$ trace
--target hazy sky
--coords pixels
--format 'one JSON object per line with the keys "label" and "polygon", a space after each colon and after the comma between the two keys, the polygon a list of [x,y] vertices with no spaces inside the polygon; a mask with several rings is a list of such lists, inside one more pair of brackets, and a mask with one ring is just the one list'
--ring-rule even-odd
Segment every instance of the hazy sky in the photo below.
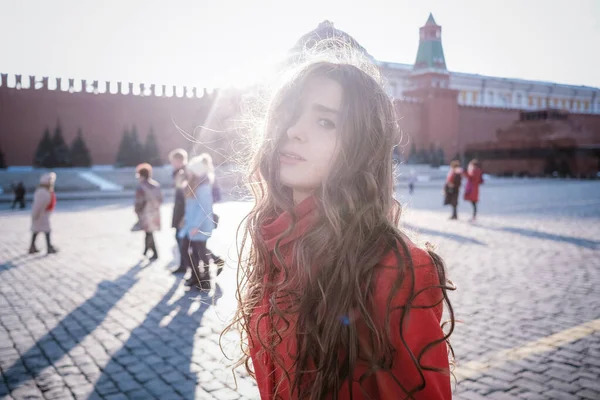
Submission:
{"label": "hazy sky", "polygon": [[0,72],[105,80],[216,87],[228,82],[245,83],[265,71],[264,65],[271,63],[287,51],[301,35],[313,29],[326,18],[354,37],[378,60],[411,63],[415,60],[418,43],[418,28],[424,24],[430,11],[443,28],[442,35],[447,65],[450,70],[506,77],[514,77],[600,87],[600,0],[361,0],[303,0],[297,1],[235,0],[172,0],[168,1],[110,0],[56,0],[48,1],[0,0]]}

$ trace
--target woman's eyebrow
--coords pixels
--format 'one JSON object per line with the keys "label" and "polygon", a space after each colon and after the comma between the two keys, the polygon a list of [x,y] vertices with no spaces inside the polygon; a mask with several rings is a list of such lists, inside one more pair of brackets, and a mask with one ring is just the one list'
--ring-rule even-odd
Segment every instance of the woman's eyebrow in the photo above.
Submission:
{"label": "woman's eyebrow", "polygon": [[335,114],[339,114],[339,111],[335,109],[331,108],[330,108],[319,103],[315,103],[312,105],[312,109],[315,111],[324,112]]}

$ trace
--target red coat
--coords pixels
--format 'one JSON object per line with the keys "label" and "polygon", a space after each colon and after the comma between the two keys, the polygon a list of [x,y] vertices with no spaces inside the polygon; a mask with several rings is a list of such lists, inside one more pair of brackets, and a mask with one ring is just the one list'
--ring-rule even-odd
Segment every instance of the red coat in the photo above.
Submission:
{"label": "red coat", "polygon": [[476,168],[470,168],[466,171],[463,174],[467,180],[464,193],[464,199],[467,201],[478,202],[479,198],[479,186],[484,183],[482,172],[480,168],[474,167]]}
{"label": "red coat", "polygon": [[[401,340],[399,325],[403,311],[398,307],[406,304],[413,281],[412,277],[406,276],[403,287],[396,291],[389,309],[394,309],[390,315],[391,341],[396,351],[391,372],[376,372],[359,384],[358,379],[367,369],[367,365],[358,364],[353,377],[352,389],[353,399],[405,399],[405,393],[395,380],[398,380],[407,391],[417,387],[425,381],[425,388],[413,395],[413,399],[452,399],[449,369],[448,350],[444,341],[427,350],[421,359],[421,365],[442,369],[444,372],[423,371],[423,379],[415,366],[411,354],[417,358],[426,345],[445,336],[440,327],[442,315],[442,294],[439,289],[430,287],[439,283],[432,259],[427,252],[418,248],[406,238],[415,268],[414,293],[425,290],[413,299],[413,307],[405,319],[403,327],[403,336],[410,350],[410,354]],[[257,337],[266,338],[273,333],[274,328],[269,318],[257,318],[261,314],[269,309],[269,296],[265,294],[259,306],[255,308],[250,321],[250,352],[260,393],[262,399],[273,400],[276,386],[278,386],[277,393],[282,399],[297,398],[290,395],[290,385],[283,372],[271,358],[270,354],[263,351]],[[398,273],[396,256],[391,250],[381,261],[377,269],[372,301],[372,308],[376,323],[384,329],[388,298]],[[293,377],[294,359],[290,354],[296,354],[295,330],[289,329],[275,349],[288,373]],[[285,245],[296,239],[310,226],[311,212],[314,207],[314,201],[308,200],[312,204],[302,203],[297,209],[299,232],[295,231],[280,243],[280,248],[284,249]],[[267,233],[266,241],[268,248],[273,249],[279,235],[268,237],[270,233],[278,231],[274,225],[281,227],[289,226],[290,219],[289,215],[284,214],[262,231]],[[338,399],[350,399],[349,384],[344,382]],[[366,335],[366,330],[360,320],[352,322],[358,324],[358,335]],[[293,329],[295,322],[292,316],[290,324]],[[434,306],[430,308],[414,308],[420,306]]]}

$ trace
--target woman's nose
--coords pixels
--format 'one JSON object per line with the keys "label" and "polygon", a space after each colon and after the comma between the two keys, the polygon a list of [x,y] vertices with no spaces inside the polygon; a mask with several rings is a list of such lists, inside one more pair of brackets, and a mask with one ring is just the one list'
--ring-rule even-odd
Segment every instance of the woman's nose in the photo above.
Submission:
{"label": "woman's nose", "polygon": [[289,139],[302,141],[306,141],[306,130],[302,118],[298,118],[288,127],[287,131],[287,135]]}

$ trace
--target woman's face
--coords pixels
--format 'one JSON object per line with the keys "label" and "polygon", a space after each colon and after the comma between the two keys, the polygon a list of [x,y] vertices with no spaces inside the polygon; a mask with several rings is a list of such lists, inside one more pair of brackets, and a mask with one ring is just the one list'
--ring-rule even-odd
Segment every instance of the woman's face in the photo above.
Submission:
{"label": "woman's face", "polygon": [[337,154],[337,144],[340,124],[343,90],[337,82],[329,78],[319,77],[308,81],[296,113],[297,117],[288,127],[281,145],[278,150],[281,183],[293,190],[296,203],[308,196],[317,188],[321,186],[329,172]]}

